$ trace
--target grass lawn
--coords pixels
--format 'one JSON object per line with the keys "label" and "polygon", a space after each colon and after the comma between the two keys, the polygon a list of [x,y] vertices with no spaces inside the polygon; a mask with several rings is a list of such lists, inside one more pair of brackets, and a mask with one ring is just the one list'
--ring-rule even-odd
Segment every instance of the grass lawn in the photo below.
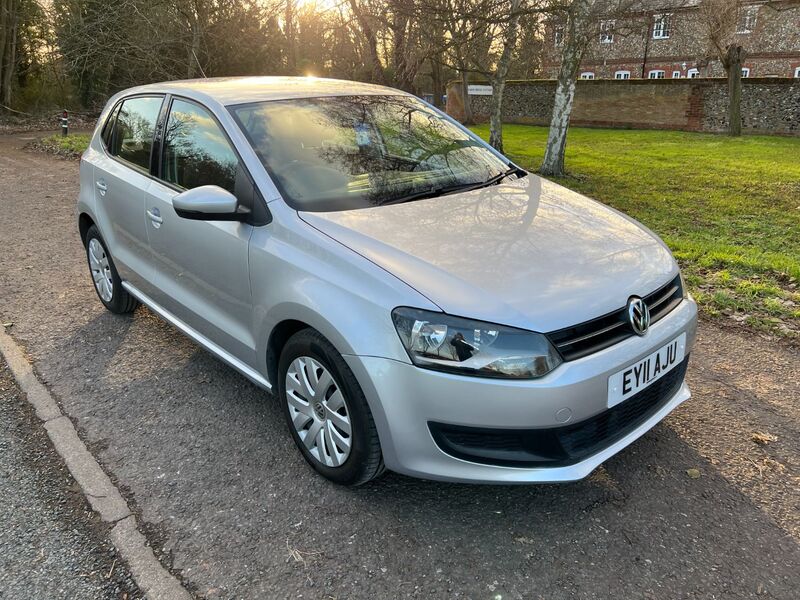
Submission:
{"label": "grass lawn", "polygon": [[[621,210],[647,225],[664,239],[682,265],[691,291],[706,315],[730,319],[787,337],[800,339],[800,139],[763,136],[747,136],[739,138],[682,132],[571,128],[568,138],[566,164],[569,175],[558,182]],[[538,170],[544,151],[548,128],[520,125],[504,126],[504,146],[509,157],[530,170]],[[480,135],[488,140],[488,125],[473,128]]]}
{"label": "grass lawn", "polygon": [[91,134],[85,133],[73,133],[63,137],[60,133],[49,136],[37,141],[34,145],[40,150],[62,156],[76,158],[80,156],[87,147],[91,138]]}

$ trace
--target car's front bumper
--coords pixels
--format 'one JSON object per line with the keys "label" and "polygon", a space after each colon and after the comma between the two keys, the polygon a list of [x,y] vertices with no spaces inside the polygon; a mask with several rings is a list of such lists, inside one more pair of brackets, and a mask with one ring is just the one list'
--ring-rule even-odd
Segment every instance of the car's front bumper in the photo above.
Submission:
{"label": "car's front bumper", "polygon": [[360,382],[370,404],[378,429],[386,466],[397,472],[430,479],[489,483],[564,482],[583,478],[603,462],[644,434],[691,395],[683,382],[673,394],[633,428],[582,460],[565,466],[523,467],[483,464],[454,457],[440,449],[431,435],[429,422],[480,428],[519,429],[557,428],[589,419],[607,410],[608,376],[636,362],[685,332],[687,336],[686,353],[693,346],[697,324],[697,306],[692,300],[685,300],[667,316],[655,323],[645,337],[633,337],[586,357],[563,364],[542,379],[524,381],[500,380],[461,376],[421,369],[410,364],[376,357],[346,356],[346,360]]}

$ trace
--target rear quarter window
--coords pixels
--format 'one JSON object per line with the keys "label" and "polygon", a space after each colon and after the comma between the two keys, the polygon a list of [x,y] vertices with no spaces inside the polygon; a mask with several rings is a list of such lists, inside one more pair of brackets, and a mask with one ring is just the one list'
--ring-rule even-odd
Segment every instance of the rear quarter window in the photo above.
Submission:
{"label": "rear quarter window", "polygon": [[145,170],[149,171],[154,132],[163,100],[161,97],[137,97],[123,101],[114,121],[113,130],[109,152],[113,155]]}
{"label": "rear quarter window", "polygon": [[104,146],[108,149],[110,148],[111,144],[114,127],[115,119],[119,111],[120,104],[117,104],[112,110],[104,124],[101,136]]}

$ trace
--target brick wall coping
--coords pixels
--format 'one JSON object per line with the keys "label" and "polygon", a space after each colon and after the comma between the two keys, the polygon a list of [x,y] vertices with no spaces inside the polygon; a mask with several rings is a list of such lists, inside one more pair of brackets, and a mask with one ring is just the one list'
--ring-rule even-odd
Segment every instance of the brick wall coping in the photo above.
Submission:
{"label": "brick wall coping", "polygon": [[[655,79],[641,78],[622,80],[609,78],[583,79],[575,80],[582,85],[593,85],[611,83],[622,85],[640,85],[651,84],[660,85],[715,84],[727,82],[727,78],[719,77],[715,78],[672,78]],[[800,78],[784,77],[748,77],[742,79],[743,85],[756,84],[770,84],[783,85],[800,84]],[[530,79],[526,80],[506,80],[506,86],[543,85],[557,85],[557,79]],[[491,85],[490,81],[486,80],[480,81],[470,81],[468,85]],[[461,79],[447,81],[446,87],[453,85],[461,85]]]}

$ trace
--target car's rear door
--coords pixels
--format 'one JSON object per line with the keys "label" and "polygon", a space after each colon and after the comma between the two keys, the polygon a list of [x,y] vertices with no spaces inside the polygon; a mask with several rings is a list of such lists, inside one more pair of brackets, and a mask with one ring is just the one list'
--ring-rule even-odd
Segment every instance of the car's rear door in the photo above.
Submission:
{"label": "car's rear door", "polygon": [[151,275],[150,252],[145,219],[145,191],[151,184],[150,172],[154,135],[164,95],[141,95],[122,99],[114,109],[103,133],[104,153],[99,153],[94,164],[94,180],[96,203],[96,216],[99,227],[122,279],[128,281],[146,293],[151,289],[149,284]]}
{"label": "car's rear door", "polygon": [[173,198],[183,191],[205,185],[217,185],[251,202],[254,189],[222,127],[207,108],[187,99],[171,97],[156,169],[157,179],[153,180],[146,193],[146,219],[154,269],[155,301],[187,325],[247,364],[255,364],[255,339],[252,329],[252,307],[248,263],[248,245],[254,226],[244,222],[183,219],[177,215],[172,204]]}

